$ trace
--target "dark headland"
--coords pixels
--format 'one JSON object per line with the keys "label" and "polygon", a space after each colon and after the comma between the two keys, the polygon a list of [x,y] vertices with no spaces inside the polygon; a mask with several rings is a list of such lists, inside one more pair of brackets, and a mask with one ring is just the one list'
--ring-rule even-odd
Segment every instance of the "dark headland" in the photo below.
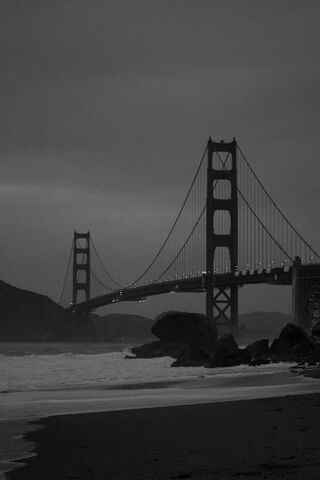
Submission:
{"label": "dark headland", "polygon": [[130,341],[137,339],[142,340],[152,339],[151,328],[153,321],[148,318],[137,315],[112,314],[101,316],[95,314],[85,315],[73,315],[48,297],[31,291],[20,289],[0,280],[0,341],[48,342],[63,341],[103,342]]}
{"label": "dark headland", "polygon": [[[113,313],[102,316],[94,314],[74,316],[48,297],[37,293],[15,287],[5,282],[0,279],[0,341],[93,341],[111,342],[116,341],[148,340],[155,339],[150,330],[155,320],[138,315],[120,314]],[[237,340],[241,343],[246,344],[260,338],[275,338],[286,323],[290,321],[290,316],[277,312],[256,312],[239,315],[239,336]]]}

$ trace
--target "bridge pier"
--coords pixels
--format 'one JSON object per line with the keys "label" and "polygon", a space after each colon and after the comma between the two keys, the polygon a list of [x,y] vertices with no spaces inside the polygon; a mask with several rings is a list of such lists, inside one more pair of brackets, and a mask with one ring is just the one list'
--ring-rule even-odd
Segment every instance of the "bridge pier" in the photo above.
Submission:
{"label": "bridge pier", "polygon": [[320,264],[310,264],[302,265],[300,257],[295,257],[292,270],[292,315],[294,322],[301,326],[308,331],[311,327],[311,320],[310,303],[312,291],[315,287],[320,287]]}
{"label": "bridge pier", "polygon": [[[214,261],[216,248],[223,247],[228,248],[230,263],[230,270],[235,272],[238,264],[238,201],[237,178],[237,145],[235,139],[231,142],[227,143],[223,142],[214,142],[209,138],[207,149],[207,192],[206,215],[206,315],[208,320],[215,328],[220,325],[228,327],[232,332],[236,332],[238,327],[238,288],[236,285],[215,288],[215,282]],[[214,224],[214,214],[219,211],[228,212],[230,216],[230,231],[228,234],[215,231]],[[230,197],[221,199],[214,196],[214,191],[219,181],[226,181],[230,182]],[[220,153],[227,153],[231,158],[231,169],[221,163],[218,168],[213,165],[213,158],[215,152],[220,160]]]}

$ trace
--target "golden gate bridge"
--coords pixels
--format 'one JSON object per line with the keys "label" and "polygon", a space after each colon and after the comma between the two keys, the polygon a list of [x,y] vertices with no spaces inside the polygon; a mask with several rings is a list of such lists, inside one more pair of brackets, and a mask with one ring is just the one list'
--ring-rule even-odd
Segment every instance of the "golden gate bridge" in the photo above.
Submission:
{"label": "golden gate bridge", "polygon": [[[136,278],[128,284],[124,285],[116,279],[105,265],[89,232],[83,233],[75,232],[59,303],[63,301],[72,264],[72,302],[68,309],[75,313],[89,312],[99,307],[119,302],[142,300],[150,296],[176,292],[204,292],[206,299],[206,315],[209,321],[217,325],[227,325],[233,330],[237,329],[238,309],[238,288],[244,285],[265,283],[276,285],[292,285],[293,315],[297,323],[307,327],[310,291],[320,284],[320,256],[295,228],[265,188],[235,139],[231,142],[216,142],[209,138],[188,191],[175,220],[162,244],[150,262]],[[93,282],[101,288],[100,295],[91,295]],[[93,268],[92,253],[95,259],[97,268]],[[80,293],[85,297],[80,302]]]}

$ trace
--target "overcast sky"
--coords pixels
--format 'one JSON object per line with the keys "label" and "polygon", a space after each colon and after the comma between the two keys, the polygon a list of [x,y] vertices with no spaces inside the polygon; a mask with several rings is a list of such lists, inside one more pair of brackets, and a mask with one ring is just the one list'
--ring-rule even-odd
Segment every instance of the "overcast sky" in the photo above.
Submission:
{"label": "overcast sky", "polygon": [[[320,189],[319,90],[320,2],[316,0],[135,0],[100,1],[92,0],[0,0],[0,93],[1,111],[0,213],[1,224],[0,247],[0,278],[19,287],[38,291],[58,300],[74,229],[90,230],[107,266],[124,284],[136,277],[161,245],[186,193],[209,135],[217,140],[235,137],[265,185],[296,227],[315,248],[320,250],[319,205]],[[290,292],[281,288],[249,289],[241,289],[241,310],[290,310]],[[117,306],[117,310],[152,315],[170,307],[198,310],[203,308],[204,298],[193,295],[181,297],[149,299],[146,304]]]}

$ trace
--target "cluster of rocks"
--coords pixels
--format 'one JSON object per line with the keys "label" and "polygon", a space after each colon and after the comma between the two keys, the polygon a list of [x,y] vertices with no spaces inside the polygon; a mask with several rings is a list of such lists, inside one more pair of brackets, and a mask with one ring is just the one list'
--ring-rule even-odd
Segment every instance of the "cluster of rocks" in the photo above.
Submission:
{"label": "cluster of rocks", "polygon": [[258,340],[244,348],[239,348],[232,334],[227,334],[218,339],[216,330],[208,323],[205,315],[185,312],[166,312],[158,317],[152,328],[152,332],[159,340],[141,346],[132,348],[132,353],[136,356],[131,358],[151,358],[169,356],[174,359],[172,367],[185,366],[205,366],[211,368],[233,366],[242,364],[253,365],[258,365],[271,362],[287,361],[315,363],[320,361],[320,348],[318,332],[314,331],[310,337],[300,326],[290,323],[283,328],[279,336],[269,345],[269,339]]}

